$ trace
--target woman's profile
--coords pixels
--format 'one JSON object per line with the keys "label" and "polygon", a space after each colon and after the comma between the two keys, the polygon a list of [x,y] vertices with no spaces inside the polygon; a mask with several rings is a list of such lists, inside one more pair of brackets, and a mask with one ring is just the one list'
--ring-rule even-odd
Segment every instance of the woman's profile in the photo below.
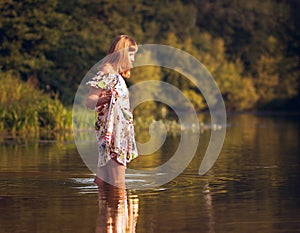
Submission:
{"label": "woman's profile", "polygon": [[97,113],[97,119],[95,125],[96,140],[98,147],[98,163],[96,176],[94,182],[99,186],[105,183],[120,187],[125,187],[125,170],[127,165],[130,161],[138,156],[134,133],[133,120],[133,116],[130,110],[129,93],[124,79],[130,78],[130,71],[135,54],[137,51],[137,44],[133,39],[126,35],[119,35],[112,43],[107,55],[102,61],[97,73],[86,83],[90,88],[88,96],[86,100],[86,106],[91,109],[95,109]]}

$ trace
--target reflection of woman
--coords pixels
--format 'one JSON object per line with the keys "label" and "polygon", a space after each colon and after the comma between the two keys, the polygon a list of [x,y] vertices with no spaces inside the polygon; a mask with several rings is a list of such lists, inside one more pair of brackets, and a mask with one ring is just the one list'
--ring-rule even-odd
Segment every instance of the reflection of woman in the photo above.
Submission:
{"label": "reflection of woman", "polygon": [[107,184],[103,185],[101,189],[99,189],[99,211],[96,224],[96,233],[112,232],[121,233],[132,233],[136,232],[136,228],[138,213],[138,197],[132,197],[127,200],[127,196],[125,188],[120,188]]}
{"label": "reflection of woman", "polygon": [[130,69],[134,60],[134,56],[137,51],[137,45],[135,41],[126,35],[120,35],[114,40],[104,61],[96,75],[90,79],[87,83],[90,87],[90,91],[86,102],[87,108],[96,109],[98,115],[97,120],[95,125],[96,139],[98,146],[99,155],[97,173],[95,179],[95,184],[102,185],[104,181],[120,187],[125,185],[125,170],[127,163],[138,156],[136,146],[134,135],[133,121],[133,117],[130,111],[128,90],[124,79],[130,78]]}

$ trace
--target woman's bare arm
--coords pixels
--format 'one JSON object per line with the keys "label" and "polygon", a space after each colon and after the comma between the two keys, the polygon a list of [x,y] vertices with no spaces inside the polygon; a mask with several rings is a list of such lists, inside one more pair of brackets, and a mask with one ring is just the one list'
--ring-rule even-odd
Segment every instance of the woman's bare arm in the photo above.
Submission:
{"label": "woman's bare arm", "polygon": [[[105,104],[109,102],[110,102],[112,93],[111,94],[111,90],[98,89],[98,88],[91,87],[90,90],[89,94],[86,100],[86,106],[91,109],[95,109],[94,108]],[[112,66],[109,64],[105,64],[101,69],[101,71],[107,74],[111,73],[115,73]]]}

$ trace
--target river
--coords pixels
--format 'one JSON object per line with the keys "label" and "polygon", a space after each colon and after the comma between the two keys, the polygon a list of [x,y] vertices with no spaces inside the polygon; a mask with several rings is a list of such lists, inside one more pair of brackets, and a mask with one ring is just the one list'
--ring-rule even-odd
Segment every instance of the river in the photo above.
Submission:
{"label": "river", "polygon": [[[248,232],[300,232],[300,226],[300,148],[300,125],[299,116],[276,114],[238,114],[229,116],[226,137],[220,156],[212,168],[203,176],[198,175],[198,170],[210,137],[210,130],[202,131],[197,152],[189,166],[175,179],[159,187],[140,190],[129,189],[121,190],[108,186],[100,191],[93,183],[93,176],[80,157],[73,141],[14,140],[2,139],[0,143],[0,233],[42,233],[63,232],[67,233],[108,232],[165,233],[200,232],[229,232],[233,233]],[[169,159],[179,141],[178,136],[169,135],[161,149],[151,155],[142,155],[130,164],[130,168],[157,166]],[[131,177],[127,179],[130,188]]]}

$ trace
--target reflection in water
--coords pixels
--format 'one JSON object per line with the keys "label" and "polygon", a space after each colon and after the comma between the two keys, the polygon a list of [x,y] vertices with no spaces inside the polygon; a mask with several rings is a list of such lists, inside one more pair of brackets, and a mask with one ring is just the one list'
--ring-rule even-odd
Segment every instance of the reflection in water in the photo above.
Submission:
{"label": "reflection in water", "polygon": [[120,188],[107,184],[100,187],[98,191],[99,210],[96,222],[96,233],[112,232],[119,233],[132,233],[136,232],[136,227],[138,215],[138,196],[132,196],[129,198],[127,198],[128,195],[125,189]]}
{"label": "reflection in water", "polygon": [[212,198],[212,196],[210,192],[210,189],[209,182],[207,182],[204,187],[205,187],[205,197],[204,195],[205,203],[207,208],[208,222],[207,220],[208,228],[208,233],[215,233],[214,224],[215,224],[214,217]]}
{"label": "reflection in water", "polygon": [[[172,181],[156,189],[128,191],[103,189],[99,191],[93,183],[91,173],[83,162],[74,144],[59,142],[5,142],[0,140],[0,233],[19,232],[29,233],[34,232],[39,233],[110,232],[169,233],[209,233],[220,232],[224,233],[257,232],[270,233],[299,232],[300,226],[300,127],[299,116],[273,116],[235,115],[228,118],[230,125],[227,129],[227,135],[222,152],[212,169],[204,176],[198,176],[198,170],[210,139],[210,134],[208,130],[201,134],[198,151],[187,169]],[[132,169],[153,168],[168,161],[177,148],[181,138],[169,135],[161,149],[150,155],[144,155],[130,164]],[[127,188],[136,183],[144,184],[147,177],[134,175],[127,177]]]}

